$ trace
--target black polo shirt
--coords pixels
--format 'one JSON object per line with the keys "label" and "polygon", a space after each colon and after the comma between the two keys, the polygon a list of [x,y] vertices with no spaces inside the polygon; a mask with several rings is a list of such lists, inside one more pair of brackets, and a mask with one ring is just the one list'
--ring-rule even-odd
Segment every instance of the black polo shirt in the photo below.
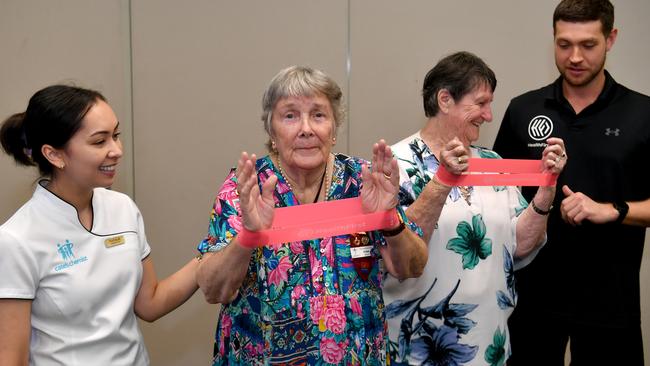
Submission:
{"label": "black polo shirt", "polygon": [[[517,273],[520,310],[544,311],[580,323],[610,326],[632,326],[640,324],[639,274],[646,228],[611,223],[602,225],[585,222],[575,228],[561,220],[559,207],[564,196],[560,188],[566,184],[575,192],[582,192],[597,202],[640,201],[650,197],[650,98],[616,83],[606,71],[605,87],[595,102],[577,114],[563,95],[561,77],[546,87],[526,93],[512,100],[505,114],[493,148],[504,158],[540,159],[548,137],[559,137],[564,140],[568,156],[567,164],[558,181],[554,207],[549,217],[548,242],[531,264]],[[522,192],[529,201],[537,188],[525,187]]]}

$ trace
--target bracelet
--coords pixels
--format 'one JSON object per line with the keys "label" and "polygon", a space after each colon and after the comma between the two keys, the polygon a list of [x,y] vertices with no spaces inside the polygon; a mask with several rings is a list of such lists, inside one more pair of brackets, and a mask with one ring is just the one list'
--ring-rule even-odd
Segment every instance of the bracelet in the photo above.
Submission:
{"label": "bracelet", "polygon": [[621,224],[627,215],[629,210],[629,206],[625,201],[621,200],[622,201],[615,201],[613,204],[614,208],[618,211],[619,214],[614,223],[619,224]]}
{"label": "bracelet", "polygon": [[553,206],[551,205],[548,210],[543,210],[538,207],[534,202],[534,199],[531,199],[530,203],[532,208],[537,214],[542,215],[548,215],[551,211],[553,208]]}
{"label": "bracelet", "polygon": [[399,222],[399,226],[393,229],[389,230],[379,230],[381,234],[385,237],[391,237],[399,235],[405,228],[406,226],[401,215],[396,210],[396,214],[398,218]]}

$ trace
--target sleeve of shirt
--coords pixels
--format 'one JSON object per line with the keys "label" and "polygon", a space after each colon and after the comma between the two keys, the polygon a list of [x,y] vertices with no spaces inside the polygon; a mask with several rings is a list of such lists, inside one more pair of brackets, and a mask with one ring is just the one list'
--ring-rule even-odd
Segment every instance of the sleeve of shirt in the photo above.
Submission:
{"label": "sleeve of shirt", "polygon": [[133,203],[137,214],[137,227],[138,237],[141,254],[141,259],[145,260],[144,259],[149,256],[151,252],[151,248],[147,240],[146,236],[143,216],[135,203]]}
{"label": "sleeve of shirt", "polygon": [[232,169],[219,191],[213,205],[209,220],[208,232],[205,238],[199,243],[197,248],[200,253],[214,252],[219,251],[228,245],[242,228],[241,217],[238,194],[236,190],[237,183],[235,175],[235,169]]}
{"label": "sleeve of shirt", "polygon": [[27,243],[21,242],[15,237],[4,231],[0,231],[0,298],[25,299],[34,299],[39,282],[39,270],[38,265]]}
{"label": "sleeve of shirt", "polygon": [[[398,165],[400,177],[399,185],[400,185],[398,196],[398,200],[397,211],[408,228],[413,231],[421,237],[423,236],[422,229],[415,223],[409,220],[404,211],[415,201],[416,197],[413,189],[413,185],[406,169],[407,163],[400,159],[398,159]],[[423,176],[418,178],[424,180]]]}

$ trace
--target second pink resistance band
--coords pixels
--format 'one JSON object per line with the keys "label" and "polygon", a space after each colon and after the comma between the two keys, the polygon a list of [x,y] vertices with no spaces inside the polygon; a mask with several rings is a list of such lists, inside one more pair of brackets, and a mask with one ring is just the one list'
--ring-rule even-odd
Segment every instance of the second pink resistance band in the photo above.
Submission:
{"label": "second pink resistance band", "polygon": [[498,159],[492,159],[470,158],[468,162],[469,164],[467,171],[460,175],[449,173],[441,164],[435,176],[441,183],[452,186],[550,186],[555,185],[557,178],[557,174],[545,173],[540,172],[542,164],[540,160]]}

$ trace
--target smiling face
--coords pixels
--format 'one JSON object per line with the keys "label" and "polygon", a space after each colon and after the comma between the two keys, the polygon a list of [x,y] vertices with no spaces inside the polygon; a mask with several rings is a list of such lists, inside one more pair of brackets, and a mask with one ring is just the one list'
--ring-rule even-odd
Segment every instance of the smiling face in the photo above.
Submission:
{"label": "smiling face", "polygon": [[489,85],[481,82],[478,86],[457,101],[450,100],[450,104],[447,113],[452,123],[451,125],[454,130],[453,135],[457,136],[465,146],[467,146],[479,139],[479,130],[481,125],[485,122],[492,122],[491,102],[493,101],[493,93]]}
{"label": "smiling face", "polygon": [[58,185],[64,185],[77,190],[91,190],[97,187],[110,187],[113,183],[117,166],[122,155],[122,144],[119,138],[119,123],[112,109],[106,102],[98,100],[89,110],[82,121],[82,126],[59,152],[65,168],[58,171],[55,178]]}
{"label": "smiling face", "polygon": [[334,114],[329,100],[320,93],[313,96],[289,97],[279,99],[273,110],[271,125],[271,137],[274,142],[284,169],[309,171],[315,169],[321,169],[326,164],[333,145],[335,121]]}
{"label": "smiling face", "polygon": [[584,87],[604,78],[604,67],[607,53],[611,48],[615,40],[617,31],[613,30],[606,38],[602,31],[602,25],[600,21],[578,22],[568,22],[559,20],[555,24],[555,33],[554,40],[556,66],[563,77],[565,83],[573,87]]}

